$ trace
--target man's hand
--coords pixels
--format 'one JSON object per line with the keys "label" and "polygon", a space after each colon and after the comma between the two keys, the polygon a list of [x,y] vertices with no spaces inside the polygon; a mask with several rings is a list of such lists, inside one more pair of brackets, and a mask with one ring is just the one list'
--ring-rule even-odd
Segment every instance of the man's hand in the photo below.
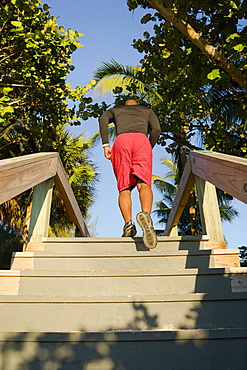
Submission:
{"label": "man's hand", "polygon": [[110,160],[111,158],[111,152],[112,148],[110,146],[106,146],[105,148],[104,146],[104,156],[108,159]]}

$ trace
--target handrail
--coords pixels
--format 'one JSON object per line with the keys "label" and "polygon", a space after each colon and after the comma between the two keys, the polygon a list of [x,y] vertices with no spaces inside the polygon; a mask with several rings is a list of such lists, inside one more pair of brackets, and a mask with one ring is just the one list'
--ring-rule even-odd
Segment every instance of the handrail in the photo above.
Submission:
{"label": "handrail", "polygon": [[209,235],[210,239],[219,241],[224,240],[219,212],[219,209],[216,194],[215,186],[225,192],[243,202],[247,204],[247,159],[233,156],[225,154],[208,151],[191,151],[188,157],[187,161],[170,214],[165,228],[164,235],[171,235],[173,229],[177,226],[194,184],[196,183],[203,233]]}
{"label": "handrail", "polygon": [[[36,190],[37,195],[36,199],[40,198],[43,190],[45,200],[53,184],[53,179],[60,195],[64,202],[71,220],[79,230],[82,236],[90,236],[87,229],[79,207],[60,158],[58,153],[48,153],[39,153],[22,156],[9,159],[0,160],[0,204],[5,202],[33,187],[34,187],[34,195]],[[33,202],[32,207],[31,220],[35,226],[32,227],[31,236],[29,232],[29,241],[40,242],[43,236],[47,236],[50,212],[46,210],[42,209],[43,204],[38,205]],[[36,226],[41,226],[42,232],[35,236],[35,230]],[[47,214],[45,223],[43,216],[44,212]],[[50,210],[50,203],[46,205]]]}

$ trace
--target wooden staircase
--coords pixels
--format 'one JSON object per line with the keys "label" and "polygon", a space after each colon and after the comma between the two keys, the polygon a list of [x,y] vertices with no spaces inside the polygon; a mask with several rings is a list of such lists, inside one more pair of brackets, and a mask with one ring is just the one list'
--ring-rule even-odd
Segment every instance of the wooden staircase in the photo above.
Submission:
{"label": "wooden staircase", "polygon": [[44,238],[42,243],[30,243],[25,252],[14,253],[11,270],[0,272],[0,370],[39,369],[108,369],[158,370],[203,369],[225,369],[232,370],[247,369],[247,268],[239,267],[238,249],[225,249],[224,242],[211,242],[207,236],[197,237],[158,237],[158,246],[153,250],[146,249],[140,238]]}

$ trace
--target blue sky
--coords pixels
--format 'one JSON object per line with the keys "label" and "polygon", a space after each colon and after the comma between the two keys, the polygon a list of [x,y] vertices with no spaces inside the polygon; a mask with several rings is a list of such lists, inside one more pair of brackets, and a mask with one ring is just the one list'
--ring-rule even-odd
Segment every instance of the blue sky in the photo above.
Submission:
{"label": "blue sky", "polygon": [[[125,0],[47,0],[47,4],[51,7],[50,11],[53,16],[59,16],[58,23],[66,28],[70,28],[84,34],[80,41],[84,46],[76,51],[73,55],[73,64],[76,68],[69,76],[68,80],[74,88],[78,85],[84,86],[92,79],[93,71],[104,61],[109,61],[113,59],[124,65],[137,65],[142,56],[131,46],[134,38],[142,38],[143,31],[151,29],[151,24],[141,25],[140,20],[145,11],[139,9],[129,13]],[[91,221],[97,221],[96,230],[98,237],[114,237],[121,236],[123,224],[122,218],[117,203],[118,194],[115,181],[110,162],[104,158],[102,149],[99,145],[91,150],[91,158],[97,167],[100,174],[99,182],[97,186],[95,204],[90,210],[92,216]],[[247,206],[237,201],[235,206],[242,215],[231,224],[223,222],[223,231],[228,243],[228,248],[234,248],[247,244],[247,240],[245,232],[247,211]],[[167,168],[160,164],[160,158],[169,156],[164,148],[156,145],[154,149],[153,174],[164,177]],[[98,131],[98,122],[95,118],[82,122],[81,126],[72,129],[77,134],[82,132],[89,136]],[[133,220],[140,209],[137,191],[135,189],[132,194],[133,204]],[[157,201],[161,200],[160,194],[154,189],[154,208]],[[108,104],[112,103],[113,99],[109,97],[102,97]],[[155,217],[153,217],[156,228],[160,228]],[[141,235],[141,229],[137,230]]]}

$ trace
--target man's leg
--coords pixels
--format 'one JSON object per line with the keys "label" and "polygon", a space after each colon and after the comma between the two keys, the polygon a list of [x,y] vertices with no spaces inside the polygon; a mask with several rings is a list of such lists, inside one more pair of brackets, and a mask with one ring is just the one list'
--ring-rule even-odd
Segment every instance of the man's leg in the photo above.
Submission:
{"label": "man's leg", "polygon": [[125,189],[119,193],[119,199],[118,197],[119,207],[120,209],[125,222],[125,223],[122,236],[125,237],[133,237],[136,233],[137,231],[134,223],[132,220],[132,209],[131,190],[129,189]]}
{"label": "man's leg", "polygon": [[147,248],[152,249],[156,247],[157,243],[157,239],[156,234],[153,227],[153,223],[151,218],[150,215],[152,209],[153,195],[152,188],[141,180],[139,178],[137,181],[137,186],[139,193],[140,200],[142,212],[138,213],[136,217],[137,221],[141,227],[143,232],[143,240],[144,244]]}
{"label": "man's leg", "polygon": [[153,193],[151,187],[141,180],[139,178],[137,181],[137,188],[139,192],[139,195],[141,206],[142,211],[146,212],[150,214],[152,209],[153,197]]}
{"label": "man's leg", "polygon": [[120,192],[119,193],[118,204],[125,222],[126,223],[132,220],[132,206],[131,193],[130,189],[126,189]]}

